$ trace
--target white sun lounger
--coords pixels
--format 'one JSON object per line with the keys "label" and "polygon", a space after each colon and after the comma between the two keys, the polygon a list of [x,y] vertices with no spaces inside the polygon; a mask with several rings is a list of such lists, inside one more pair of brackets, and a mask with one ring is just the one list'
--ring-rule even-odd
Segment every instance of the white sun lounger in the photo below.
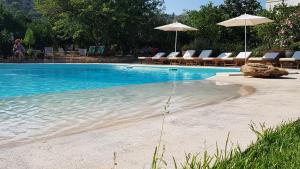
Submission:
{"label": "white sun lounger", "polygon": [[183,58],[179,57],[178,57],[180,53],[181,52],[171,52],[167,57],[167,59],[171,65],[172,64],[178,63],[178,61],[179,61]]}
{"label": "white sun lounger", "polygon": [[152,57],[138,57],[138,61],[139,59],[142,64],[144,62],[142,61],[147,61],[147,63],[149,63],[153,60],[158,60],[162,57],[166,55],[166,53],[164,52],[160,52],[158,53]]}
{"label": "white sun lounger", "polygon": [[217,64],[223,61],[222,59],[228,58],[232,56],[232,53],[230,52],[223,52],[225,53],[221,53],[218,57],[212,58],[214,57],[203,58],[203,63],[205,67],[207,64],[207,63],[211,63],[215,65],[215,66],[219,65]]}
{"label": "white sun lounger", "polygon": [[184,54],[182,58],[185,60],[188,60],[193,59],[194,54],[195,56],[196,51],[194,50],[187,50]]}
{"label": "white sun lounger", "polygon": [[246,59],[247,61],[250,56],[251,56],[252,52],[241,52],[235,57],[223,58],[222,61],[223,59],[224,66],[237,66],[241,64],[239,63],[245,63]]}
{"label": "white sun lounger", "polygon": [[209,58],[212,54],[213,51],[211,50],[205,50],[201,51],[201,52],[198,57],[192,57],[188,59],[185,59],[187,65],[188,64],[200,64],[204,57],[205,58]]}

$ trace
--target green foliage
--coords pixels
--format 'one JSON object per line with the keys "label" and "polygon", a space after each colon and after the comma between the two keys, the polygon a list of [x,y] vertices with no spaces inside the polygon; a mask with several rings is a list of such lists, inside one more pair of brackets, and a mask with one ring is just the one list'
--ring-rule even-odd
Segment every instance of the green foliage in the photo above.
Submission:
{"label": "green foliage", "polygon": [[269,48],[270,48],[293,49],[295,45],[292,44],[296,43],[300,41],[300,31],[299,33],[300,27],[300,6],[290,7],[288,7],[284,5],[280,5],[276,7],[271,11],[267,11],[265,10],[260,13],[260,15],[265,16],[275,21],[273,23],[260,25],[255,27],[254,30],[257,34],[258,39],[260,42],[262,44]]}
{"label": "green foliage", "polygon": [[26,28],[25,19],[23,18],[26,18],[23,14],[22,12],[18,12],[13,15],[10,11],[8,11],[6,7],[0,2],[0,55],[10,55],[12,50],[12,42],[15,38],[19,38],[23,37],[24,33],[24,31]]}
{"label": "green foliage", "polygon": [[225,9],[226,14],[228,14],[230,18],[239,16],[246,13],[248,14],[255,15],[262,10],[262,6],[261,6],[259,1],[255,0],[224,0],[224,5],[221,5],[221,7],[224,11]]}
{"label": "green foliage", "polygon": [[[194,39],[188,43],[190,44],[183,47],[186,49],[212,49],[217,52],[230,51],[243,51],[244,41],[244,28],[239,27],[231,28],[225,28],[216,24],[220,22],[245,13],[246,12],[250,14],[255,14],[262,10],[262,8],[257,0],[242,0],[236,1],[228,0],[222,5],[216,6],[211,3],[200,7],[199,11],[188,11],[183,18],[182,21],[187,24],[195,27],[200,30],[190,34],[189,39]],[[252,48],[257,46],[257,42],[255,34],[257,32],[248,31],[247,35],[250,43],[248,41],[248,46]]]}
{"label": "green foliage", "polygon": [[182,21],[183,22],[194,27],[198,29],[199,30],[191,33],[190,34],[190,39],[194,39],[191,43],[191,47],[194,49],[206,49],[210,48],[215,45],[219,42],[221,37],[221,33],[220,33],[223,28],[217,25],[217,23],[223,21],[225,18],[224,11],[217,6],[214,6],[211,2],[207,5],[201,6],[199,11],[188,11],[183,18]]}
{"label": "green foliage", "polygon": [[300,48],[300,41],[298,42],[292,43],[289,47],[290,49],[295,51],[298,50],[299,52]]}
{"label": "green foliage", "polygon": [[[180,165],[173,158],[174,165],[174,169],[235,169],[239,168],[248,169],[254,169],[277,168],[279,169],[284,168],[295,169],[299,168],[300,164],[300,119],[292,123],[286,123],[276,128],[272,129],[266,129],[264,123],[257,127],[254,123],[250,125],[250,129],[255,133],[257,137],[257,141],[249,146],[245,151],[241,151],[240,147],[229,149],[229,134],[228,136],[225,145],[224,149],[222,150],[217,147],[216,153],[210,156],[206,150],[202,155],[198,154],[194,155],[190,154],[185,155],[185,161]],[[160,166],[153,167],[150,169],[157,169],[162,167]],[[164,166],[168,166],[165,163]]]}
{"label": "green foliage", "polygon": [[[260,4],[257,0],[225,0],[223,5],[216,5],[209,3],[196,10],[189,11],[179,16],[163,14],[163,0],[124,0],[120,1],[110,0],[37,0],[34,1],[34,9],[20,9],[19,0],[15,0],[16,3],[10,3],[4,7],[0,0],[0,54],[8,55],[11,54],[12,43],[14,39],[24,37],[26,30],[32,30],[35,43],[29,45],[34,48],[41,49],[47,46],[52,46],[61,47],[67,45],[73,44],[78,47],[87,48],[90,46],[105,46],[106,53],[113,54],[127,54],[146,46],[154,47],[165,51],[169,51],[173,50],[174,38],[174,32],[164,32],[152,29],[155,27],[166,24],[177,20],[191,26],[198,28],[199,31],[182,33],[178,34],[178,46],[183,50],[194,49],[198,50],[207,49],[212,49],[217,53],[226,51],[237,52],[244,50],[244,31],[243,27],[226,28],[215,24],[225,20],[245,13],[265,16],[274,20],[274,23],[264,24],[253,27],[248,27],[247,38],[248,51],[253,50],[256,56],[261,55],[261,50],[266,51],[272,49],[291,49],[295,50],[299,49],[300,35],[300,6],[293,7],[289,7],[282,5],[276,7],[271,11],[263,10]],[[26,44],[28,39],[25,39]]]}
{"label": "green foliage", "polygon": [[54,32],[51,27],[50,23],[49,22],[46,18],[42,17],[40,18],[35,20],[29,24],[28,25],[29,28],[32,29],[34,37],[35,37],[35,42],[34,47],[38,49],[42,49],[47,46],[53,46],[56,44]]}
{"label": "green foliage", "polygon": [[162,3],[158,0],[147,0],[143,1],[137,0],[115,1],[109,0],[103,1],[93,0],[89,1],[77,0],[36,0],[35,3],[37,8],[44,16],[48,18],[52,26],[52,28],[56,33],[56,38],[63,42],[72,41],[80,45],[88,44],[92,44],[96,46],[111,44],[109,45],[117,44],[126,54],[131,49],[139,46],[139,43],[149,40],[149,36],[155,33],[153,29],[159,21],[160,7]]}
{"label": "green foliage", "polygon": [[35,40],[34,34],[31,28],[27,28],[27,30],[25,34],[25,36],[23,40],[23,41],[25,44],[26,45],[27,45],[30,49],[32,44],[33,46],[35,42]]}

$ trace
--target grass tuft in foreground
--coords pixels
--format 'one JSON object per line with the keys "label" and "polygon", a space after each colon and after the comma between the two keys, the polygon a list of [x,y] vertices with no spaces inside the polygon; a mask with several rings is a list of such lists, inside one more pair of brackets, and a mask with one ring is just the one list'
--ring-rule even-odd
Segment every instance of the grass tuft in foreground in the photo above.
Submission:
{"label": "grass tuft in foreground", "polygon": [[[257,128],[254,124],[250,125],[251,130],[256,133],[257,137],[257,141],[251,145],[246,150],[242,152],[239,147],[234,149],[228,150],[228,138],[226,144],[224,151],[217,150],[216,154],[212,155],[212,156],[205,152],[201,155],[194,155],[190,154],[186,155],[186,161],[182,164],[177,164],[174,158],[174,163],[175,169],[241,169],[264,169],[268,168],[277,169],[300,169],[300,120],[296,121],[288,124],[286,123],[276,128],[272,129],[265,129],[265,125],[260,125],[261,129],[257,131]],[[170,166],[165,165],[164,167],[160,167],[156,166],[150,169],[165,168],[170,168]]]}

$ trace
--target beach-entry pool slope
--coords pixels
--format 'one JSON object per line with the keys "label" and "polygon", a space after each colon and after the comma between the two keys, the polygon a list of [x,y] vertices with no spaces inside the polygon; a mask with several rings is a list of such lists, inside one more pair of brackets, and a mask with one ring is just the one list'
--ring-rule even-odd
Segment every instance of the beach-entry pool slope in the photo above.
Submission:
{"label": "beach-entry pool slope", "polygon": [[[0,101],[0,147],[22,143],[30,142],[35,140],[80,132],[97,128],[134,120],[139,120],[162,114],[167,99],[172,95],[171,104],[170,108],[172,113],[181,112],[200,106],[217,102],[239,96],[239,85],[232,85],[220,84],[208,81],[196,81],[215,75],[216,72],[237,71],[228,69],[198,69],[178,68],[177,71],[166,68],[135,67],[108,65],[85,65],[51,64],[47,65],[19,64],[4,64],[0,66],[1,75],[0,80],[0,88],[1,92]],[[174,84],[176,89],[174,94]]]}
{"label": "beach-entry pool slope", "polygon": [[110,65],[88,64],[0,64],[0,98],[31,95],[50,93],[56,93],[69,91],[93,89],[106,88],[121,86],[135,85],[139,84],[158,83],[174,81],[193,80],[201,80],[213,76],[218,72],[239,71],[236,69],[217,69],[203,68],[199,69],[177,68],[177,70],[166,68],[144,67],[137,67]]}

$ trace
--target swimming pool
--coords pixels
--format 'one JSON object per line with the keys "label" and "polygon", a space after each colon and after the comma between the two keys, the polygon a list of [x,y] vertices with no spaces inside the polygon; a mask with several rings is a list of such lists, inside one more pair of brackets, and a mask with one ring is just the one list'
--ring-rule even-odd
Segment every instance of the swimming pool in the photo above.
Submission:
{"label": "swimming pool", "polygon": [[[219,84],[214,82],[203,80],[214,75],[218,72],[237,72],[237,69],[209,68],[160,67],[151,67],[123,65],[101,64],[0,64],[0,147],[7,145],[30,142],[41,139],[80,132],[97,128],[134,120],[140,120],[154,116],[160,115],[164,110],[165,101],[172,95],[171,105],[170,110],[172,113],[181,112],[201,106],[233,98],[239,96],[239,85]],[[174,85],[177,89],[174,91]]]}
{"label": "swimming pool", "polygon": [[240,70],[236,69],[208,68],[200,68],[196,69],[190,68],[147,67],[141,67],[137,66],[133,67],[129,65],[94,64],[0,64],[0,98],[4,98],[11,97],[31,95],[50,93],[55,93],[71,91],[106,88],[143,84],[168,82],[173,81],[196,80],[201,80],[213,76],[219,72],[236,72]]}

